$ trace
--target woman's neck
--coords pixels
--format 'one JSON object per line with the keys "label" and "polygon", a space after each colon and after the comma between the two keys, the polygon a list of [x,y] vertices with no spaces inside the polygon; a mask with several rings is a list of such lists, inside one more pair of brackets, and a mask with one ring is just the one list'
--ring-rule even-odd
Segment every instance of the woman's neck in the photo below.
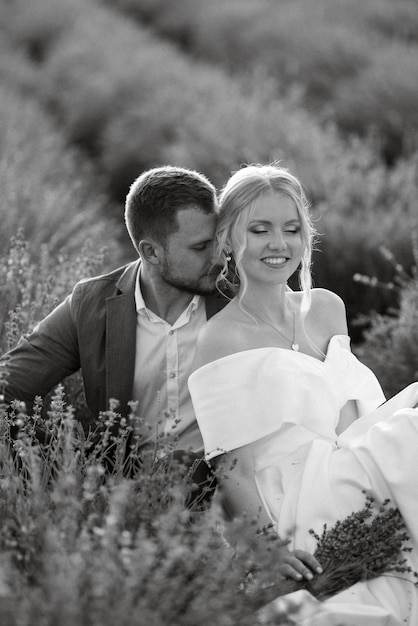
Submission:
{"label": "woman's neck", "polygon": [[287,289],[287,285],[276,285],[268,287],[264,284],[259,288],[248,288],[243,294],[239,293],[237,298],[241,306],[250,313],[256,317],[272,324],[285,323],[288,319],[293,317],[294,309],[294,305],[290,304],[289,297],[291,293]]}

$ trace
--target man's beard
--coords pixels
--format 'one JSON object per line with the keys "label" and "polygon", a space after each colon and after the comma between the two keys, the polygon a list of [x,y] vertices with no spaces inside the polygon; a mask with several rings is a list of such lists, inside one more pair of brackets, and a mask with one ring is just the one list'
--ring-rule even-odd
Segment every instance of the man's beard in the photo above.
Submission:
{"label": "man's beard", "polygon": [[181,277],[173,275],[169,267],[165,264],[161,271],[161,277],[168,285],[191,294],[205,296],[213,294],[216,290],[216,284],[215,280],[220,271],[220,268],[212,268],[210,273],[208,273],[207,277],[204,276],[198,280],[188,280]]}

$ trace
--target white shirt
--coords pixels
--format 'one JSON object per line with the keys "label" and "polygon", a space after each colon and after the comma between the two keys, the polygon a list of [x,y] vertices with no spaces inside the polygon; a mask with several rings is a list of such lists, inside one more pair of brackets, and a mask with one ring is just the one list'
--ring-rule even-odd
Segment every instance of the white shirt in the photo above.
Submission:
{"label": "white shirt", "polygon": [[158,433],[173,434],[180,439],[176,445],[177,449],[191,449],[198,453],[203,451],[203,442],[195,418],[187,383],[191,370],[198,333],[207,320],[204,297],[195,295],[187,307],[172,326],[146,307],[141,291],[139,270],[136,281],[135,298],[137,314],[136,349],[135,366],[132,399],[137,402],[136,415],[144,419],[150,428],[149,439],[154,439]]}

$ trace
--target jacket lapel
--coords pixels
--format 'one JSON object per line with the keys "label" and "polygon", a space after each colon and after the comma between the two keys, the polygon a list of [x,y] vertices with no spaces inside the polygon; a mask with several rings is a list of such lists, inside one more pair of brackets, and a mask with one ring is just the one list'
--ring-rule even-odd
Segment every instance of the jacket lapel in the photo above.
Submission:
{"label": "jacket lapel", "polygon": [[120,412],[125,415],[128,411],[127,404],[132,398],[132,390],[135,362],[136,334],[137,317],[134,298],[136,277],[140,262],[135,262],[128,266],[116,285],[117,289],[116,295],[106,299],[106,394],[107,400],[114,398],[120,402]]}
{"label": "jacket lapel", "polygon": [[207,296],[205,300],[206,314],[208,320],[226,306],[230,300],[227,296],[225,296],[217,291],[209,296]]}

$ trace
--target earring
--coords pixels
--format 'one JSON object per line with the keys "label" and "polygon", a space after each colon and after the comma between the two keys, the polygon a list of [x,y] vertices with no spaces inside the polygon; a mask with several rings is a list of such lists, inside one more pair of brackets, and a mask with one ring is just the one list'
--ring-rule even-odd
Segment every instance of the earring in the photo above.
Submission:
{"label": "earring", "polygon": [[232,258],[231,253],[232,255],[231,251],[225,251],[225,255],[226,255],[225,257],[228,264],[230,262]]}

